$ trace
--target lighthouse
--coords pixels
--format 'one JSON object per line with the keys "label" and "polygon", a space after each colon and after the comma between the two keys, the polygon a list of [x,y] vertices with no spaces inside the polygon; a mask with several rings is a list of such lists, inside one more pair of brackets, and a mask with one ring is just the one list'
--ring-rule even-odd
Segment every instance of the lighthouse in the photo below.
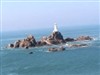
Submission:
{"label": "lighthouse", "polygon": [[54,23],[54,28],[53,32],[58,32],[58,30],[57,23]]}

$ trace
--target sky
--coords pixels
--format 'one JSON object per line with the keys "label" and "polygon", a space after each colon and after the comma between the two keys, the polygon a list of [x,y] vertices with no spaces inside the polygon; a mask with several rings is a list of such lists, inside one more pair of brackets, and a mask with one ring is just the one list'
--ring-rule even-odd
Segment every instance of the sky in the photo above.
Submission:
{"label": "sky", "polygon": [[100,1],[98,0],[1,0],[4,1]]}
{"label": "sky", "polygon": [[[84,26],[99,25],[99,14],[100,16],[99,12],[100,8],[99,7],[99,2],[3,2],[2,5],[2,30],[5,31],[23,30],[36,29],[48,28],[52,28],[55,22],[57,23],[59,27],[71,27]],[[22,1],[24,0],[20,0]]]}

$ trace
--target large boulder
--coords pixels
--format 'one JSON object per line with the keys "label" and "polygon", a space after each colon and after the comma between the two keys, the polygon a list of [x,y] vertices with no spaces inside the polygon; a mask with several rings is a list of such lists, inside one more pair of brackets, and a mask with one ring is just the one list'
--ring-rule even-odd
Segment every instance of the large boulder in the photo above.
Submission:
{"label": "large boulder", "polygon": [[28,37],[20,42],[20,47],[35,47],[37,43],[34,37],[35,36],[29,35]]}
{"label": "large boulder", "polygon": [[65,42],[62,35],[58,30],[57,32],[53,32],[47,39],[47,41],[51,43],[52,44],[56,44],[65,43]]}
{"label": "large boulder", "polygon": [[[48,37],[44,36],[41,38],[41,43],[44,44],[46,43],[47,45],[58,44],[64,43],[64,41],[63,37],[61,33],[57,31],[58,32],[54,32]],[[36,42],[39,44],[40,42]]]}
{"label": "large boulder", "polygon": [[70,42],[75,41],[74,38],[69,38],[69,37],[65,39],[65,42]]}
{"label": "large boulder", "polygon": [[36,45],[36,41],[34,37],[35,36],[29,35],[26,40],[31,43],[31,46],[35,46]]}
{"label": "large boulder", "polygon": [[51,35],[51,37],[55,40],[63,40],[63,37],[61,33],[57,31],[58,32],[53,32]]}
{"label": "large boulder", "polygon": [[18,40],[14,42],[14,48],[19,48],[21,40]]}
{"label": "large boulder", "polygon": [[7,48],[14,48],[14,44],[8,44]]}
{"label": "large boulder", "polygon": [[32,47],[31,44],[31,42],[24,39],[24,41],[23,39],[20,43],[20,47],[25,47],[23,48],[28,47]]}

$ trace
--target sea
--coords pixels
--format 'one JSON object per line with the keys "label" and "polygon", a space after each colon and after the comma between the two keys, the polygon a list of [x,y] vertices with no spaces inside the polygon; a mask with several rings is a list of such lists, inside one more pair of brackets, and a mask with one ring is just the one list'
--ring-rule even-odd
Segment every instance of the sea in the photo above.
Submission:
{"label": "sea", "polygon": [[[1,44],[0,57],[0,75],[100,75],[100,36],[99,25],[97,25],[95,26],[75,27],[59,27],[59,30],[62,34],[64,38],[70,37],[72,38],[76,38],[83,35],[84,36],[90,36],[94,38],[94,40],[90,41],[81,41],[81,43],[84,43],[90,45],[87,47],[73,48],[69,48],[64,44],[48,46],[37,47],[26,49],[20,48],[12,49],[8,49],[6,48],[7,44],[12,43],[17,40],[26,38],[26,37],[31,34],[37,39],[35,40],[39,40],[43,37],[41,36],[48,36],[52,33],[53,29],[54,28],[43,29],[39,29],[16,31],[2,32]],[[58,46],[56,47],[62,46],[66,47],[66,50],[64,51],[52,52],[48,52],[48,48],[55,47],[53,46]],[[33,54],[30,54],[30,52],[33,52]],[[70,42],[68,43],[73,43],[71,42]]]}

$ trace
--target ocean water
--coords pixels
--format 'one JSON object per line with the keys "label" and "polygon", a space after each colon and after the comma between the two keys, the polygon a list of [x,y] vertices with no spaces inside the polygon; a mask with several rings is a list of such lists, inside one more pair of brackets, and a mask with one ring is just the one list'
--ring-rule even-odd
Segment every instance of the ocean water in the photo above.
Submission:
{"label": "ocean water", "polygon": [[[89,45],[88,47],[78,48],[66,48],[66,50],[65,51],[53,52],[48,52],[48,47],[51,47],[49,46],[38,47],[27,49],[28,50],[24,49],[6,49],[5,47],[8,43],[12,43],[17,40],[25,38],[28,34],[33,34],[36,39],[37,40],[38,40],[43,36],[47,36],[51,34],[52,30],[53,29],[33,30],[25,31],[7,32],[3,32],[2,43],[1,45],[2,49],[0,52],[1,59],[0,62],[1,70],[0,68],[1,75],[100,75],[100,41],[99,28],[97,27],[92,27],[94,28],[89,27],[85,27],[85,28],[72,29],[64,28],[60,28],[60,32],[63,34],[64,38],[67,37],[71,37],[75,38],[81,35],[88,35],[95,38],[95,40],[91,41],[84,41],[81,43],[88,43]],[[29,54],[29,52],[33,52],[33,54]],[[58,46],[60,46],[59,44]]]}

